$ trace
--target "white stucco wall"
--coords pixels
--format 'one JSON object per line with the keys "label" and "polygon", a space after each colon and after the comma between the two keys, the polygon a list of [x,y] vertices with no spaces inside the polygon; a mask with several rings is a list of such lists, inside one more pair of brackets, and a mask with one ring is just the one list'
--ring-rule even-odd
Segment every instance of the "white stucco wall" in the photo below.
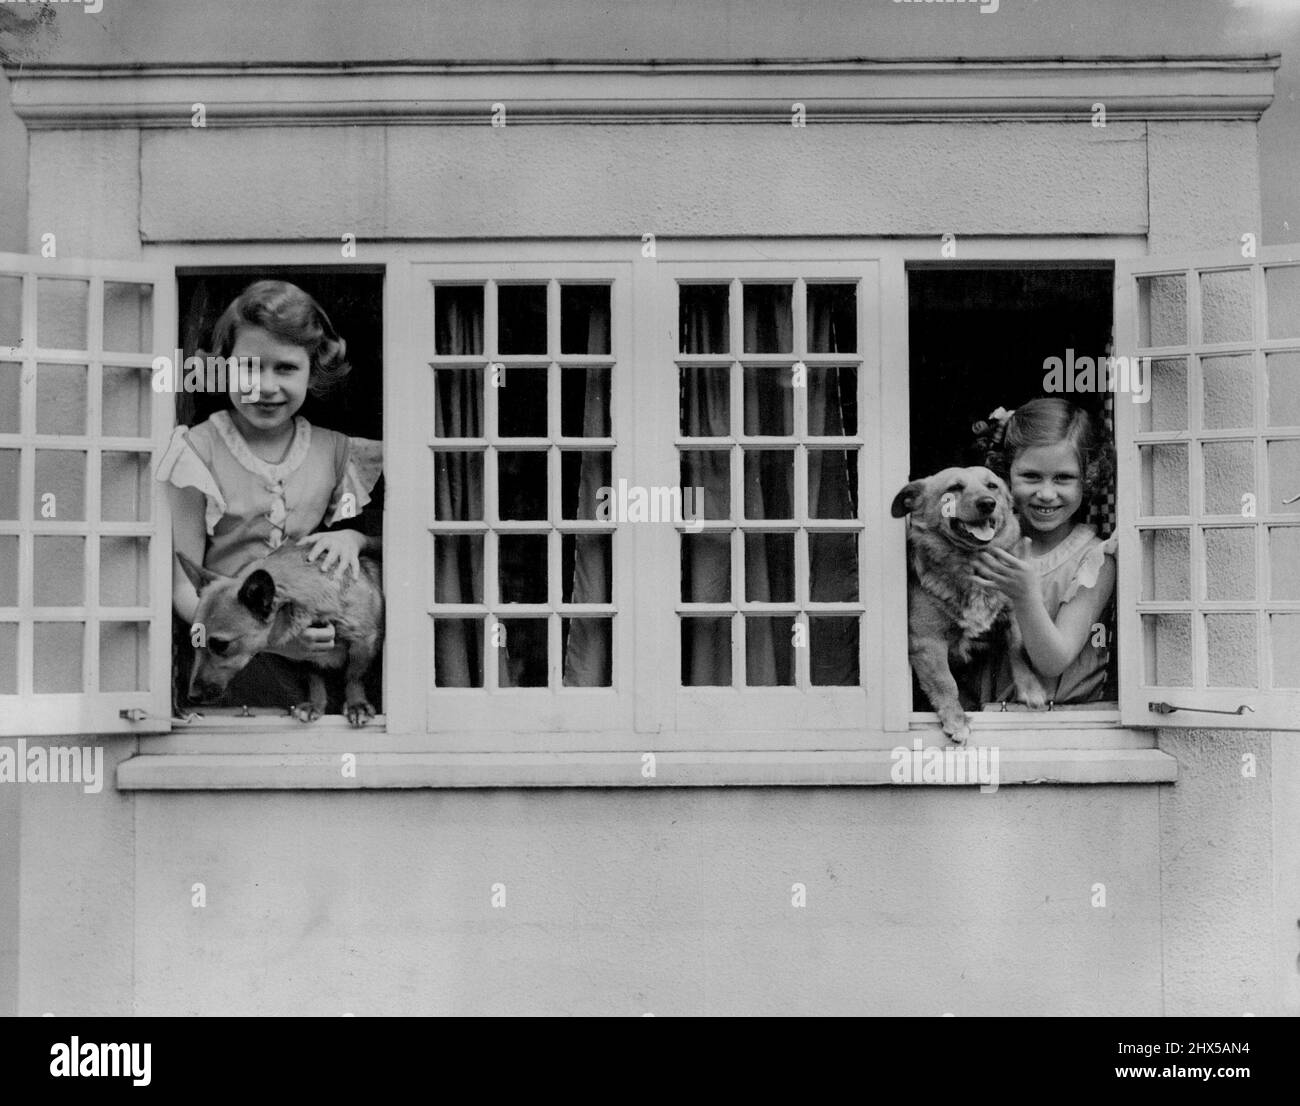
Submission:
{"label": "white stucco wall", "polygon": [[[1297,886],[1276,827],[1297,791],[1295,755],[1274,776],[1275,735],[1163,731],[1160,742],[1181,764],[1176,786],[1007,788],[997,793],[872,788],[160,794],[24,789],[19,830],[18,1011],[96,1013],[858,1013],[1299,1014],[1281,919]],[[138,258],[143,241],[407,236],[621,234],[1146,233],[1154,251],[1231,243],[1259,217],[1254,128],[1245,122],[1088,126],[1053,125],[840,126],[797,136],[750,131],[743,140],[704,128],[386,129],[283,131],[41,132],[33,135],[29,243],[54,230],[62,254]],[[1240,776],[1241,752],[1258,755],[1257,778]],[[790,907],[793,882],[807,885],[808,908]],[[507,885],[507,908],[489,906],[494,882]],[[0,829],[14,827],[13,799],[3,798]],[[208,907],[191,907],[192,884],[206,885]],[[1093,884],[1106,884],[1107,907],[1091,906]],[[109,769],[131,745],[110,740]],[[84,203],[54,198],[58,189],[81,189]]]}

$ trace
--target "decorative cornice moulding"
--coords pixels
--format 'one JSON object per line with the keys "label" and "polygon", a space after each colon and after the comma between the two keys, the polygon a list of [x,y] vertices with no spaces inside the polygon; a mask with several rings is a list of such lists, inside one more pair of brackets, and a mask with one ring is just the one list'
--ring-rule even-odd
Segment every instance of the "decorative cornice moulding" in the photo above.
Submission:
{"label": "decorative cornice moulding", "polygon": [[190,128],[199,103],[208,127],[319,125],[491,125],[494,115],[508,125],[721,123],[788,124],[801,104],[806,124],[879,122],[1006,121],[1075,121],[1092,119],[1099,103],[1110,120],[1257,120],[1272,101],[1278,55],[1122,58],[1027,58],[931,60],[852,60],[455,62],[183,65],[159,63],[120,66],[6,65],[15,111],[30,130],[121,128]]}

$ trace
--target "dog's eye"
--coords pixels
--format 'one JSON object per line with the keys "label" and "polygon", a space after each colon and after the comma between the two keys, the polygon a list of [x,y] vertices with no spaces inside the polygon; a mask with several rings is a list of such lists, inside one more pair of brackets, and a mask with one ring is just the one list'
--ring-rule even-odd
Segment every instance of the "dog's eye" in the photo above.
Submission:
{"label": "dog's eye", "polygon": [[231,645],[231,641],[227,639],[210,638],[207,643],[207,648],[213,653],[218,656],[225,656]]}
{"label": "dog's eye", "polygon": [[999,490],[997,484],[990,482],[985,485],[990,490],[995,491]]}
{"label": "dog's eye", "polygon": [[947,492],[960,494],[964,490],[963,487],[959,482],[950,486],[947,490]]}

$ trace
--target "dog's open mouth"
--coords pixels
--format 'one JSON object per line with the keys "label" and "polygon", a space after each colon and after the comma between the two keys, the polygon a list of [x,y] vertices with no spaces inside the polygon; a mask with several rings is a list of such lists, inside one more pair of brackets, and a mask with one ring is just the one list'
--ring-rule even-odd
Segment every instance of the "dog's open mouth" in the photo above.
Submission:
{"label": "dog's open mouth", "polygon": [[987,544],[992,541],[997,532],[997,527],[991,519],[978,524],[968,523],[954,516],[950,521],[951,528],[958,536],[966,538],[980,544]]}

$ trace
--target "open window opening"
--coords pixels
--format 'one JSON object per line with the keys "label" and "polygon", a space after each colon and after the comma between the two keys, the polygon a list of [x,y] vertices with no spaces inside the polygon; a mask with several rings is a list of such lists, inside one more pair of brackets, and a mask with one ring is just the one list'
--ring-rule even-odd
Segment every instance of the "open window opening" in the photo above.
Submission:
{"label": "open window opening", "polygon": [[[258,280],[284,280],[298,287],[318,303],[346,345],[346,359],[352,370],[322,395],[310,390],[297,413],[312,426],[364,443],[376,458],[383,433],[383,271],[373,270],[284,266],[178,272],[178,346],[184,357],[217,353],[212,330],[224,311],[246,287]],[[205,718],[252,717],[263,723],[274,717],[288,718],[287,708],[310,697],[306,664],[264,652],[230,682],[224,694],[209,704],[196,705],[189,692],[195,657],[190,626],[173,614],[173,707],[180,716],[197,709]],[[383,537],[384,486],[382,473],[369,492],[370,502],[358,504],[357,511],[327,512],[307,532],[349,528],[376,540]],[[211,389],[192,391],[178,388],[176,398],[177,426],[196,427],[232,405],[229,390]],[[324,672],[327,699],[325,714],[341,714],[345,702],[342,670]],[[380,716],[383,711],[382,652],[364,679],[366,698]],[[334,475],[321,473],[320,480],[332,481]]]}
{"label": "open window opening", "polygon": [[[1107,264],[1049,266],[983,265],[978,267],[916,266],[908,270],[910,366],[910,477],[924,477],[948,467],[987,464],[986,443],[978,442],[973,426],[1001,408],[1009,412],[1038,397],[1057,395],[1087,412],[1104,445],[1113,449],[1115,392],[1101,382],[1095,363],[1113,353],[1113,268]],[[1043,686],[1055,708],[1117,710],[1116,597],[1114,593],[1072,668]],[[1001,639],[983,641],[967,664],[953,667],[965,710],[1024,710],[1012,701]],[[1114,476],[1091,488],[1069,525],[1091,525],[1102,539],[1116,531]],[[913,678],[913,710],[924,713],[934,709]],[[1056,358],[1061,362],[1060,391],[1047,379]]]}

